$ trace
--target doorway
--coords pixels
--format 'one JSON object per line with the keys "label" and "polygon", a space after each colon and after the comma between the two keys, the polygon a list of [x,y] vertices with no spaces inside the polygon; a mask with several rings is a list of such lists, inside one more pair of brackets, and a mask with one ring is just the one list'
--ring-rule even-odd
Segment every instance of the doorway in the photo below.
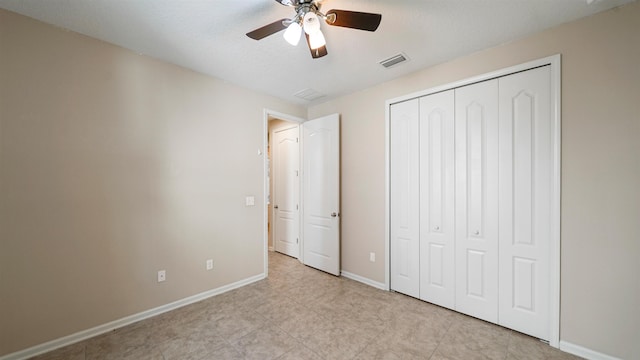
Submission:
{"label": "doorway", "polygon": [[[264,274],[268,277],[268,250],[277,251],[295,257],[304,264],[337,276],[340,274],[340,147],[339,114],[333,114],[308,121],[265,109],[264,116],[264,200]],[[292,149],[298,149],[298,154],[285,161],[271,161],[270,156],[275,154],[276,142],[288,153]],[[288,193],[285,201],[278,193]],[[286,209],[280,206],[282,201],[286,202]],[[291,186],[282,183],[283,178]],[[279,179],[272,176],[279,174]]]}
{"label": "doorway", "polygon": [[295,211],[300,202],[299,183],[299,176],[295,172],[299,166],[299,144],[296,140],[300,125],[304,119],[270,110],[264,110],[264,137],[265,150],[264,179],[265,207],[264,212],[265,246],[264,271],[266,276],[268,272],[268,251],[277,251],[300,260],[299,248],[300,230],[299,211]]}
{"label": "doorway", "polygon": [[299,161],[300,157],[299,124],[277,119],[269,120],[269,142],[268,153],[270,166],[269,171],[270,194],[268,203],[269,213],[269,247],[275,251],[298,259],[300,246],[299,241],[300,225],[299,221],[300,193],[300,176]]}

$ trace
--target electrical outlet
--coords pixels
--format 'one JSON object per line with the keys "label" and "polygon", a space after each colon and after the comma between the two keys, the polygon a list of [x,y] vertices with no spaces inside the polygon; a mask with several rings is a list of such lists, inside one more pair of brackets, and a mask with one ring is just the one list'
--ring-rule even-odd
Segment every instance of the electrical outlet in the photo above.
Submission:
{"label": "electrical outlet", "polygon": [[375,252],[370,252],[370,256],[369,258],[370,262],[375,262],[375,254],[376,256]]}
{"label": "electrical outlet", "polygon": [[164,270],[159,270],[157,276],[157,281],[160,282],[164,282],[166,279],[166,271]]}
{"label": "electrical outlet", "polygon": [[213,259],[209,259],[207,260],[206,261],[206,269],[208,270],[212,270],[213,268]]}

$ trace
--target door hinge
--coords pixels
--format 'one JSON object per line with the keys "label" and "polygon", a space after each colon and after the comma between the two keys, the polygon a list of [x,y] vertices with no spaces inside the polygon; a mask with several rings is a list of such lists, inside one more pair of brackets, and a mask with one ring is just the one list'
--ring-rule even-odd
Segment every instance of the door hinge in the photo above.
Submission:
{"label": "door hinge", "polygon": [[296,143],[300,142],[299,141],[299,138],[296,138]]}
{"label": "door hinge", "polygon": [[296,243],[298,244],[299,243],[299,239],[297,237],[296,239]]}
{"label": "door hinge", "polygon": [[298,204],[296,204],[296,210],[300,209],[298,208]]}
{"label": "door hinge", "polygon": [[300,171],[296,170],[296,176],[299,176],[299,172]]}

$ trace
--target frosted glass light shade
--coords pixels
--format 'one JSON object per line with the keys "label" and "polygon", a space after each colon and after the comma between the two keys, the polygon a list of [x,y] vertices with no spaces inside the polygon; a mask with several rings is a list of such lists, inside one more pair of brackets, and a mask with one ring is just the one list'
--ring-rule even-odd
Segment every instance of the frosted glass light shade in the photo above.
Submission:
{"label": "frosted glass light shade", "polygon": [[318,31],[314,33],[309,35],[309,44],[310,48],[314,50],[326,45],[326,41],[324,36],[322,32],[319,29]]}
{"label": "frosted glass light shade", "polygon": [[284,39],[290,44],[294,46],[295,46],[299,43],[301,35],[301,30],[302,30],[300,26],[297,22],[292,22],[287,28],[283,35]]}
{"label": "frosted glass light shade", "polygon": [[320,31],[320,22],[318,17],[315,13],[311,12],[307,12],[304,16],[303,21],[303,27],[305,32],[309,35],[311,35],[319,31]]}

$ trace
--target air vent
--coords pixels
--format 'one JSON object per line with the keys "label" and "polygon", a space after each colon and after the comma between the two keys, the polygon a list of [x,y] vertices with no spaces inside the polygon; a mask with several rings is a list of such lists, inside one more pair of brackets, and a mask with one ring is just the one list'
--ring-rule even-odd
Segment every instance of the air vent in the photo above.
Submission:
{"label": "air vent", "polygon": [[322,94],[315,90],[310,88],[306,88],[308,89],[301,90],[293,95],[297,97],[308,101],[312,101],[321,98],[325,96],[326,95]]}
{"label": "air vent", "polygon": [[408,58],[405,54],[401,53],[396,55],[385,60],[379,62],[380,64],[386,68],[389,68],[403,62],[408,60]]}

